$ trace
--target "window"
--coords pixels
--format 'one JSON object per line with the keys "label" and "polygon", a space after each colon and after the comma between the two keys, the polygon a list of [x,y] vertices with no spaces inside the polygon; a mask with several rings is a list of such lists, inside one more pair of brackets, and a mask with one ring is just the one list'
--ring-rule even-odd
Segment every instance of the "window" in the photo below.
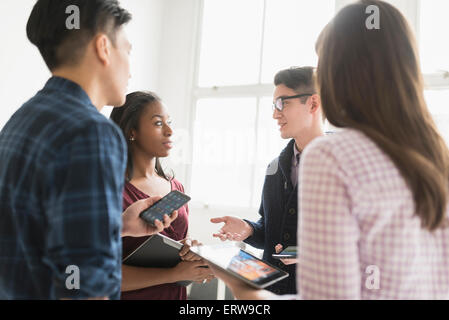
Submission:
{"label": "window", "polygon": [[266,8],[262,62],[262,83],[272,83],[274,75],[280,70],[299,65],[304,66],[316,66],[318,58],[315,52],[315,43],[321,31],[333,16],[335,11],[335,5],[334,1],[286,0],[266,0]]}
{"label": "window", "polygon": [[205,199],[209,203],[217,205],[230,205],[244,207],[249,207],[249,200],[251,196],[250,188],[252,175],[252,164],[255,151],[255,125],[254,120],[256,113],[256,98],[228,98],[226,99],[202,99],[198,101],[196,118],[194,130],[194,145],[192,173],[192,197],[198,199]]}
{"label": "window", "polygon": [[419,37],[420,41],[419,45],[421,58],[421,63],[428,90],[426,90],[425,95],[428,106],[441,133],[449,144],[449,41],[445,41],[447,38],[447,30],[449,30],[446,15],[449,10],[449,1],[445,0],[420,0],[420,30]]}
{"label": "window", "polygon": [[276,124],[271,117],[271,113],[272,97],[265,97],[261,99],[246,98],[202,99],[198,101],[196,119],[194,129],[194,146],[192,172],[192,198],[197,199],[204,199],[206,204],[246,208],[250,207],[255,208],[260,205],[261,193],[266,170],[268,163],[276,157],[287,143],[280,138]]}
{"label": "window", "polygon": [[[353,0],[225,0],[202,0],[201,40],[198,46],[193,108],[194,112],[193,127],[194,152],[191,175],[191,191],[194,198],[203,200],[205,204],[220,206],[235,206],[256,211],[260,204],[261,194],[267,166],[289,142],[281,139],[271,110],[274,76],[279,70],[294,66],[316,65],[315,41],[323,28],[338,10]],[[444,15],[449,11],[449,0],[387,0],[404,13],[420,41],[421,61],[426,83],[426,101],[444,137],[449,140],[449,77],[445,78],[443,70],[449,71],[449,42],[444,40],[447,36],[448,25]]]}
{"label": "window", "polygon": [[426,100],[427,104],[440,131],[443,137],[449,144],[449,90],[426,90],[425,95]]}
{"label": "window", "polygon": [[202,30],[202,41],[199,78],[199,86],[203,87],[250,84],[258,82],[258,72],[260,61],[260,42],[262,31],[263,1],[257,0],[225,0],[205,0],[204,4]]}
{"label": "window", "polygon": [[427,0],[421,1],[420,36],[420,48],[422,67],[424,74],[443,72],[441,71],[449,71],[449,43],[448,34],[449,26],[447,16],[449,9],[449,1],[445,0]]}
{"label": "window", "polygon": [[274,75],[280,70],[297,65],[307,65],[316,66],[317,58],[314,45],[318,35],[335,12],[335,1],[331,0],[311,1],[307,0],[203,0],[201,42],[199,46],[198,76],[195,94],[195,116],[193,126],[193,141],[194,147],[191,176],[191,185],[192,198],[203,200],[205,205],[228,206],[257,209],[260,204],[261,194],[267,166],[281,152],[288,142],[281,139],[276,122],[272,117],[272,99]]}

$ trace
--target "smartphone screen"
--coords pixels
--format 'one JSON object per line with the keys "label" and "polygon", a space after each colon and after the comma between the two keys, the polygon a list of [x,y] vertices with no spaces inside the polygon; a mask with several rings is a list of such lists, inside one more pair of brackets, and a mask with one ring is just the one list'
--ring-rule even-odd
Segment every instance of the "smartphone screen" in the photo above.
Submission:
{"label": "smartphone screen", "polygon": [[163,216],[166,214],[170,216],[173,211],[177,210],[187,203],[192,199],[188,196],[176,190],[171,192],[167,195],[161,199],[152,206],[141,213],[140,217],[148,223],[154,226],[154,221],[157,219],[163,222]]}

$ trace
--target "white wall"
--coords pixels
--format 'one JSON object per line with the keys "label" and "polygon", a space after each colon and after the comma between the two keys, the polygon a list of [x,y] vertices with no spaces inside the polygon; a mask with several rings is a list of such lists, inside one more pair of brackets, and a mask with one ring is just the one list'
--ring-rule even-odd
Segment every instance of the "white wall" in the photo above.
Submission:
{"label": "white wall", "polygon": [[[126,32],[133,47],[130,60],[131,66],[131,78],[129,84],[129,92],[147,90],[158,92],[158,81],[161,37],[162,27],[162,17],[164,5],[164,0],[120,0],[121,5],[131,13],[133,17],[132,21],[126,26]],[[106,107],[101,111],[106,117],[110,114],[112,107]]]}
{"label": "white wall", "polygon": [[192,136],[190,130],[190,125],[193,115],[191,111],[191,106],[192,102],[191,95],[194,77],[195,45],[197,34],[197,14],[200,1],[196,0],[165,0],[164,5],[162,33],[160,64],[158,83],[159,94],[165,103],[173,119],[175,136],[174,138],[175,146],[171,158],[167,163],[175,172],[180,181],[185,182],[187,190],[189,187],[188,182],[189,178],[188,173],[190,168],[191,156]]}
{"label": "white wall", "polygon": [[121,0],[122,6],[128,10],[133,15],[133,19],[127,27],[128,36],[133,46],[131,57],[131,68],[132,76],[129,87],[130,91],[141,90],[152,90],[157,91],[158,81],[162,24],[162,16],[164,4],[164,0]]}
{"label": "white wall", "polygon": [[35,2],[34,0],[22,0],[18,1],[10,0],[2,0],[0,3],[0,12],[2,12],[2,19],[0,19],[0,33],[2,41],[2,47],[0,50],[0,96],[1,100],[0,119],[0,130],[14,112],[25,102],[43,87],[50,74],[38,51],[28,40],[26,36],[26,25],[28,17]]}
{"label": "white wall", "polygon": [[[26,36],[26,23],[36,0],[1,0],[0,5],[0,12],[4,13],[0,22],[0,33],[2,40],[2,47],[0,51],[0,95],[1,99],[0,124],[0,130],[16,110],[39,90],[43,87],[47,79],[51,76],[37,48],[30,43]],[[133,14],[133,19],[127,27],[127,33],[133,45],[133,50],[131,58],[131,65],[132,77],[129,88],[131,91],[138,90],[157,90],[163,7],[164,7],[164,0],[122,0],[121,4]],[[109,115],[110,109],[105,107],[104,114]]]}

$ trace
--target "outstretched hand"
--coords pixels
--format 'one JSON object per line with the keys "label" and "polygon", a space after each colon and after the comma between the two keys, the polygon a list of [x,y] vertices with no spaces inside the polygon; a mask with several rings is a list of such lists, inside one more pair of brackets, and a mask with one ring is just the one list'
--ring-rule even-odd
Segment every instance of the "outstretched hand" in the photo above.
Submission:
{"label": "outstretched hand", "polygon": [[233,241],[243,241],[252,235],[253,229],[248,223],[241,219],[236,217],[226,216],[225,217],[213,218],[210,221],[215,224],[220,223],[224,223],[224,224],[218,233],[213,234],[213,237],[217,237],[224,241],[228,240]]}

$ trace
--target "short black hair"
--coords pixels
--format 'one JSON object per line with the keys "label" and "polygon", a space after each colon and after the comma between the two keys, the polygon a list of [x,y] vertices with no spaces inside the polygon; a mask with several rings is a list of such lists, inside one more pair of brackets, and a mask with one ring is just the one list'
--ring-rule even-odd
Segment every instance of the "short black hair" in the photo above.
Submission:
{"label": "short black hair", "polygon": [[[34,6],[28,21],[26,29],[28,38],[32,44],[37,46],[49,69],[53,70],[63,65],[71,65],[76,64],[83,55],[87,45],[98,32],[102,32],[106,33],[115,46],[115,35],[118,28],[132,19],[131,14],[121,7],[117,0],[38,0]],[[78,7],[80,14],[79,23],[79,29],[68,29],[65,24],[70,15],[66,11],[68,7],[73,5]]]}
{"label": "short black hair", "polygon": [[275,86],[284,85],[289,88],[293,90],[299,94],[313,93],[317,93],[316,85],[315,72],[315,68],[306,66],[307,67],[292,67],[288,69],[278,72],[275,76],[274,82]]}

